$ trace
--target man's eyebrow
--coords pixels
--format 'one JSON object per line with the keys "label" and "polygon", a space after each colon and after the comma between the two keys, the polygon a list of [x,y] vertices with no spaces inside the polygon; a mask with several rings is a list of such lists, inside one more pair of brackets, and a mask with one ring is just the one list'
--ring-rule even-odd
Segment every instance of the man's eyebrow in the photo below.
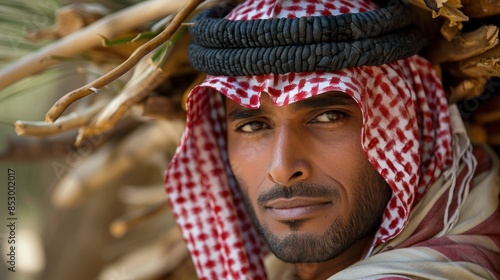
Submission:
{"label": "man's eyebrow", "polygon": [[261,116],[267,112],[267,109],[260,107],[256,109],[252,109],[246,108],[242,106],[238,106],[230,111],[228,114],[228,117],[227,117],[229,121],[234,121],[242,119],[247,119],[256,117]]}
{"label": "man's eyebrow", "polygon": [[292,104],[294,106],[294,110],[312,109],[337,105],[357,105],[356,101],[351,97],[345,93],[341,92],[326,92],[313,97],[302,100]]}

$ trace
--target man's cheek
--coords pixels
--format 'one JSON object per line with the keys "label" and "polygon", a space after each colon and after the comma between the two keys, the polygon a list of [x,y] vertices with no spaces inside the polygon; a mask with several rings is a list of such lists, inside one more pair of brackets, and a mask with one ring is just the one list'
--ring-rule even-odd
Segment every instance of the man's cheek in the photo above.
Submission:
{"label": "man's cheek", "polygon": [[253,173],[257,167],[257,164],[264,159],[260,156],[260,151],[257,147],[253,146],[248,146],[240,147],[242,146],[230,149],[229,156],[230,165],[233,173],[239,177],[244,176],[249,173]]}

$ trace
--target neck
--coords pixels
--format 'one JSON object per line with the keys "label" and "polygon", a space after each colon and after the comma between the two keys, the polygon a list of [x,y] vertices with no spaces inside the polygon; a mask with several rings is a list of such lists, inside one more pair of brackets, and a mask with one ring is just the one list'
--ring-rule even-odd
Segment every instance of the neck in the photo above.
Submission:
{"label": "neck", "polygon": [[305,280],[314,279],[326,279],[331,276],[360,260],[364,253],[368,243],[372,241],[372,236],[368,236],[358,241],[340,255],[333,259],[324,262],[314,263],[300,263],[294,264],[295,272],[297,279]]}

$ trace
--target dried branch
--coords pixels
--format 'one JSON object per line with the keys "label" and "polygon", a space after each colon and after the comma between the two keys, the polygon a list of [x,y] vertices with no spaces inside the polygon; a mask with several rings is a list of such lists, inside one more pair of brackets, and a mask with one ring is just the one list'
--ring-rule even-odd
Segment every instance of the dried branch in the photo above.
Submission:
{"label": "dried branch", "polygon": [[450,41],[445,39],[437,40],[430,48],[426,56],[430,61],[436,64],[439,63],[463,60],[482,53],[496,46],[499,42],[498,34],[499,30],[497,26],[491,25],[485,25],[471,32],[461,34],[460,36],[456,36]]}
{"label": "dried branch", "polygon": [[61,208],[74,206],[84,199],[88,194],[97,190],[104,188],[118,178],[122,178],[140,165],[156,166],[160,169],[164,169],[167,163],[167,155],[174,151],[184,128],[184,122],[179,120],[177,121],[156,121],[150,124],[143,125],[130,133],[119,143],[108,143],[95,151],[92,151],[92,156],[85,160],[68,174],[60,181],[53,194],[52,201],[55,206]]}
{"label": "dried branch", "polygon": [[442,16],[450,20],[450,25],[454,25],[464,21],[468,21],[468,17],[458,9],[461,7],[460,1],[436,1],[434,10],[427,6],[424,0],[408,0],[407,2],[410,4],[425,10],[432,12],[432,16],[434,17]]}
{"label": "dried branch", "polygon": [[[78,152],[79,148],[74,145],[74,140],[77,135],[77,131],[68,130],[64,132],[39,139],[37,138],[15,136],[17,137],[13,138],[9,137],[5,149],[0,151],[0,161],[31,161],[48,157],[64,157],[72,153]],[[132,118],[127,118],[116,126],[109,132],[88,139],[88,142],[96,149],[105,143],[111,138],[119,138],[125,135],[142,123],[142,122]]]}
{"label": "dried branch", "polygon": [[140,61],[143,57],[169,40],[171,36],[175,33],[182,23],[195,9],[203,0],[189,0],[183,8],[178,13],[164,31],[134,51],[134,53],[124,62],[106,74],[97,79],[93,82],[85,86],[75,90],[67,94],[57,101],[48,112],[46,115],[46,122],[54,122],[69,105],[75,101],[85,96],[97,91],[108,84],[121,76],[127,72]]}
{"label": "dried branch", "polygon": [[462,0],[464,6],[462,10],[465,14],[471,18],[482,18],[496,15],[500,15],[500,4],[498,1],[486,0]]}
{"label": "dried branch", "polygon": [[129,230],[131,228],[140,223],[158,215],[168,210],[170,206],[165,198],[164,201],[155,205],[147,207],[131,212],[126,213],[125,215],[119,218],[112,222],[110,226],[110,234],[116,238],[119,238],[125,235]]}
{"label": "dried branch", "polygon": [[472,98],[480,96],[484,91],[486,89],[486,85],[487,79],[483,77],[479,77],[477,78],[462,80],[457,86],[450,87],[449,92],[450,97],[449,98],[449,103],[455,103],[466,98]]}
{"label": "dried branch", "polygon": [[458,24],[465,21],[468,21],[469,19],[463,12],[457,9],[461,7],[446,2],[445,4],[444,2],[442,8],[439,9],[439,12],[433,12],[433,17],[443,16],[451,21],[451,24]]}
{"label": "dried branch", "polygon": [[5,161],[9,162],[18,161],[35,161],[43,158],[55,156],[62,156],[75,148],[73,143],[76,136],[76,131],[70,131],[52,137],[41,139],[21,137],[7,138],[7,142],[4,150],[0,151],[0,161]]}
{"label": "dried branch", "polygon": [[178,103],[168,97],[161,95],[152,95],[147,98],[145,104],[144,113],[143,111],[143,116],[158,119],[176,119],[185,118],[185,114],[182,110]]}
{"label": "dried branch", "polygon": [[0,69],[0,90],[17,81],[46,69],[59,63],[59,61],[53,60],[47,60],[47,58],[55,56],[70,56],[101,45],[102,41],[101,35],[110,38],[112,38],[138,26],[140,26],[155,19],[161,18],[176,11],[182,6],[183,2],[175,0],[148,0],[140,3],[105,17],[100,20],[49,45],[35,52],[25,56],[19,60]]}
{"label": "dried branch", "polygon": [[165,200],[165,196],[164,183],[152,186],[127,186],[123,188],[120,192],[120,197],[123,202],[127,205],[134,206],[142,206],[154,204],[159,203]]}
{"label": "dried branch", "polygon": [[482,124],[486,132],[487,136],[487,143],[494,146],[500,146],[500,113],[498,112],[498,108],[497,106],[497,111],[493,112],[484,117],[487,117],[489,122],[485,123]]}
{"label": "dried branch", "polygon": [[165,80],[166,76],[162,70],[152,65],[149,67],[138,67],[134,74],[139,74],[140,78],[135,75],[129,81],[121,93],[116,96],[96,117],[92,122],[80,129],[76,142],[77,145],[85,138],[96,134],[104,132],[112,128],[125,114],[133,106],[139,102],[155,87]]}
{"label": "dried branch", "polygon": [[440,29],[442,35],[445,39],[449,41],[453,40],[453,38],[459,34],[463,26],[460,24],[454,24],[448,19],[446,19],[444,23],[442,25]]}
{"label": "dried branch", "polygon": [[497,46],[481,54],[459,62],[445,64],[447,71],[452,75],[459,78],[466,78],[464,79],[483,77],[487,78],[492,77],[500,77],[500,45]]}
{"label": "dried branch", "polygon": [[[460,1],[451,1],[429,0],[408,0],[407,2],[412,5],[426,11],[431,14],[433,19],[441,16],[445,20],[441,25],[441,32],[442,36],[448,40],[451,40],[459,33],[463,26],[462,22],[468,21],[468,17],[462,13],[459,9],[461,6]],[[422,18],[416,18],[413,22],[421,24]],[[439,25],[441,21],[436,21],[431,25]],[[418,14],[420,12],[414,12],[414,14]],[[426,28],[428,28],[429,27],[427,24]],[[424,19],[426,22],[428,21]]]}
{"label": "dried branch", "polygon": [[187,51],[186,51],[190,40],[189,36],[184,36],[180,41],[175,44],[169,52],[165,65],[161,68],[153,62],[149,55],[143,58],[136,66],[132,77],[118,96],[117,95],[107,107],[98,114],[96,118],[87,125],[81,128],[77,141],[77,146],[81,139],[109,130],[126,114],[131,107],[144,100],[148,94],[184,65],[188,64]]}
{"label": "dried branch", "polygon": [[44,137],[80,127],[87,123],[103,108],[109,103],[109,100],[103,100],[79,111],[76,111],[60,118],[54,123],[26,121],[17,121],[15,124],[15,128],[17,135],[21,135],[37,137]]}
{"label": "dried branch", "polygon": [[[174,226],[167,231],[165,235],[159,238],[153,242],[129,253],[116,262],[110,265],[104,269],[97,279],[112,279],[117,272],[123,272],[123,275],[132,279],[160,279],[160,277],[173,272],[188,258],[189,254],[187,247],[178,228]],[[177,279],[191,279],[184,275]],[[190,276],[193,277],[192,272],[195,270],[190,270]]]}

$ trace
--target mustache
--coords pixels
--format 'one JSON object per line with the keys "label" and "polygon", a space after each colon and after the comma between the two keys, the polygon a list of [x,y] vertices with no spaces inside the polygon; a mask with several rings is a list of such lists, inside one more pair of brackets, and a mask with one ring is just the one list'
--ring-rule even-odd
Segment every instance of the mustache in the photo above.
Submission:
{"label": "mustache", "polygon": [[259,195],[257,199],[258,206],[264,207],[265,204],[270,201],[281,198],[288,199],[295,197],[339,197],[339,192],[337,188],[316,184],[302,182],[289,186],[275,185],[269,190]]}

